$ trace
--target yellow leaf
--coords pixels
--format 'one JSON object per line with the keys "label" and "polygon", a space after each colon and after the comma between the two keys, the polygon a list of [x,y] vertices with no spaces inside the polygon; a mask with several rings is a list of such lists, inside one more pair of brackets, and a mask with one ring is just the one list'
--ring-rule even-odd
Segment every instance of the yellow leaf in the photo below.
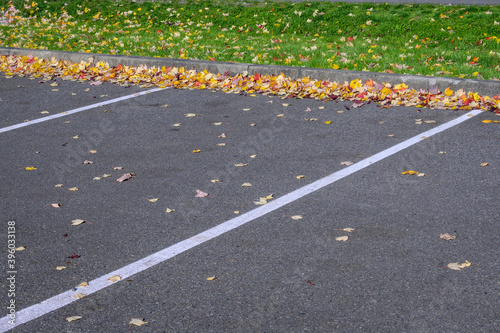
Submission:
{"label": "yellow leaf", "polygon": [[485,162],[480,164],[482,165],[480,166],[485,167],[489,165],[489,163],[487,162]]}
{"label": "yellow leaf", "polygon": [[251,108],[247,108],[243,109],[243,111],[249,111],[250,109]]}
{"label": "yellow leaf", "polygon": [[269,200],[272,199],[273,199],[274,195],[272,194],[268,195],[265,197],[265,198]]}
{"label": "yellow leaf", "polygon": [[326,121],[323,123],[327,124],[331,124],[333,122],[331,121]]}
{"label": "yellow leaf", "polygon": [[55,187],[58,188],[63,186],[63,184],[56,184]]}
{"label": "yellow leaf", "polygon": [[286,106],[284,107],[291,105],[287,103],[284,103],[281,105]]}
{"label": "yellow leaf", "polygon": [[49,114],[49,111],[41,111],[43,112],[39,112],[42,114]]}
{"label": "yellow leaf", "polygon": [[446,240],[453,240],[458,236],[454,235],[450,235],[449,233],[443,233],[445,234],[440,234],[440,238]]}
{"label": "yellow leaf", "polygon": [[224,143],[219,143],[216,145],[221,147],[227,145]]}
{"label": "yellow leaf", "polygon": [[481,122],[486,123],[492,123],[492,120],[484,120]]}
{"label": "yellow leaf", "polygon": [[222,122],[217,122],[213,123],[213,125],[218,126],[222,125]]}
{"label": "yellow leaf", "polygon": [[79,219],[74,219],[76,220],[72,220],[72,224],[70,225],[74,225],[74,226],[82,224],[86,222],[85,220]]}
{"label": "yellow leaf", "polygon": [[256,155],[250,155],[250,158],[256,158],[258,156]]}
{"label": "yellow leaf", "polygon": [[177,127],[181,126],[181,123],[176,123],[171,126],[173,127]]}
{"label": "yellow leaf", "polygon": [[30,171],[35,170],[37,170],[37,168],[35,167],[26,167],[26,170]]}
{"label": "yellow leaf", "polygon": [[71,297],[73,297],[79,299],[86,297],[87,295],[80,293],[76,293],[76,294]]}
{"label": "yellow leaf", "polygon": [[212,179],[211,181],[212,183],[216,183],[220,181],[217,179]]}
{"label": "yellow leaf", "polygon": [[97,150],[90,150],[89,152],[93,154],[97,153]]}
{"label": "yellow leaf", "polygon": [[111,277],[107,280],[111,282],[116,282],[121,280],[121,277],[117,275],[115,275]]}
{"label": "yellow leaf", "polygon": [[457,263],[459,262],[454,263],[450,263],[446,266],[449,268],[453,270],[460,270],[471,265],[471,263],[467,261],[463,262],[465,263]]}
{"label": "yellow leaf", "polygon": [[73,316],[69,317],[66,317],[66,320],[69,322],[75,321],[80,319],[83,317],[81,316]]}
{"label": "yellow leaf", "polygon": [[257,205],[264,205],[268,203],[268,199],[265,197],[261,197],[260,196],[259,201],[254,201],[254,204]]}
{"label": "yellow leaf", "polygon": [[153,199],[148,199],[148,201],[152,202],[156,202],[160,199],[158,198],[151,198]]}
{"label": "yellow leaf", "polygon": [[234,211],[234,214],[239,214],[241,212],[239,211]]}
{"label": "yellow leaf", "polygon": [[58,266],[57,265],[56,270],[63,270],[67,268],[66,266]]}
{"label": "yellow leaf", "polygon": [[302,179],[306,177],[305,175],[299,175],[295,177],[298,179]]}
{"label": "yellow leaf", "polygon": [[73,187],[71,188],[67,189],[70,191],[78,191],[78,187]]}
{"label": "yellow leaf", "polygon": [[193,153],[197,153],[201,152],[201,150],[193,150]]}
{"label": "yellow leaf", "polygon": [[211,281],[216,279],[216,276],[211,276],[213,277],[208,277],[207,280]]}
{"label": "yellow leaf", "polygon": [[347,232],[351,232],[355,230],[356,229],[352,228],[348,227],[349,228],[343,228],[342,230]]}
{"label": "yellow leaf", "polygon": [[299,220],[303,218],[303,216],[299,215],[295,215],[290,217],[294,220]]}
{"label": "yellow leaf", "polygon": [[445,95],[448,96],[452,96],[454,91],[449,88],[451,87],[449,87],[445,89]]}
{"label": "yellow leaf", "polygon": [[88,285],[88,283],[87,282],[83,282],[81,283],[76,287],[87,287]]}
{"label": "yellow leaf", "polygon": [[234,166],[239,167],[244,167],[248,166],[248,163],[237,163],[239,164],[234,164]]}
{"label": "yellow leaf", "polygon": [[184,115],[187,117],[194,117],[198,114],[193,113],[189,113]]}
{"label": "yellow leaf", "polygon": [[408,175],[406,174],[411,175],[418,174],[418,172],[412,170],[408,170],[401,173],[403,175]]}
{"label": "yellow leaf", "polygon": [[130,322],[129,321],[129,325],[141,326],[148,323],[148,322],[145,321],[141,319],[136,318],[132,318]]}
{"label": "yellow leaf", "polygon": [[174,212],[176,210],[174,209],[167,208],[166,211],[168,213]]}
{"label": "yellow leaf", "polygon": [[111,174],[106,174],[102,175],[102,179],[103,178],[111,177]]}
{"label": "yellow leaf", "polygon": [[347,241],[349,237],[350,236],[342,236],[334,238],[338,241]]}
{"label": "yellow leaf", "polygon": [[248,183],[244,183],[240,186],[243,187],[251,187],[252,186],[251,183],[250,183],[246,182]]}
{"label": "yellow leaf", "polygon": [[72,139],[77,139],[80,137],[77,135],[75,136],[73,136]]}
{"label": "yellow leaf", "polygon": [[15,248],[15,251],[22,251],[26,249],[24,246],[20,246],[20,247]]}

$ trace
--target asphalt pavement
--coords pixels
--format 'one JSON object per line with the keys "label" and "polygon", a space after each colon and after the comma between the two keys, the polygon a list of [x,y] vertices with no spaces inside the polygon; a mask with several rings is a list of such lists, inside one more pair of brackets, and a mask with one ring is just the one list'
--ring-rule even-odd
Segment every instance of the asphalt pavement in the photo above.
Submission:
{"label": "asphalt pavement", "polygon": [[[401,107],[386,109],[372,103],[354,109],[351,102],[326,102],[222,93],[217,91],[164,89],[148,93],[148,89],[105,84],[98,86],[57,79],[41,83],[39,79],[20,77],[7,78],[0,73],[0,129],[13,128],[0,133],[2,239],[7,239],[9,221],[15,221],[16,246],[26,248],[15,253],[15,300],[18,324],[12,332],[121,332],[125,331],[178,332],[499,332],[498,312],[500,287],[498,245],[498,174],[500,169],[498,116],[491,112],[468,113],[464,111],[436,110]],[[146,265],[140,260],[193,238],[182,252]],[[204,233],[237,217],[246,217],[245,223],[214,236]],[[33,124],[29,121],[91,105],[84,111]],[[117,282],[101,282],[125,266],[128,272],[139,270]],[[426,132],[458,119],[466,120],[425,139]],[[386,150],[412,138],[418,139],[394,155]],[[6,294],[11,285],[2,279],[2,299],[5,307],[12,298]],[[327,184],[322,178],[353,170],[342,178]],[[48,299],[69,291],[69,302]],[[148,322],[140,327],[128,325],[133,317]],[[127,172],[136,175],[123,183],[116,180]],[[299,193],[287,204],[280,204],[289,193]],[[451,241],[439,238],[442,232],[457,237]],[[0,331],[11,328],[3,317]],[[449,269],[450,262],[462,265],[460,270]],[[306,186],[323,182],[324,187],[312,189]],[[254,204],[268,195],[266,206]],[[419,172],[420,176],[401,174],[408,170]],[[5,273],[8,264],[5,257],[1,264]],[[76,218],[87,222],[72,226]],[[198,189],[209,196],[196,197]],[[370,159],[385,151],[377,162]],[[124,96],[130,98],[103,105]],[[68,323],[70,316],[83,317]],[[355,167],[367,160],[365,168]],[[77,287],[87,281],[89,287]],[[89,292],[97,284],[101,289]],[[336,240],[347,235],[347,241]]]}

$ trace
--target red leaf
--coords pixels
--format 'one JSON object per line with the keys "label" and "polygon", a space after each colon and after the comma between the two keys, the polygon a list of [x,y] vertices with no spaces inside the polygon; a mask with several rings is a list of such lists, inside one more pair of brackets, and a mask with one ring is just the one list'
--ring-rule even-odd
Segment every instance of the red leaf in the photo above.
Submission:
{"label": "red leaf", "polygon": [[314,283],[309,280],[306,282],[311,285],[316,285]]}

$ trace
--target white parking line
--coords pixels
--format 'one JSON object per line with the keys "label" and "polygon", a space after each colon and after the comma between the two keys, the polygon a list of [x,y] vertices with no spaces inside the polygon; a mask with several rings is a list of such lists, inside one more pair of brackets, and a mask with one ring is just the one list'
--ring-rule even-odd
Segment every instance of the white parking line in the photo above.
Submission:
{"label": "white parking line", "polygon": [[20,128],[43,122],[62,117],[83,111],[102,106],[141,96],[147,94],[170,88],[172,87],[168,87],[164,88],[157,88],[124,96],[106,101],[74,109],[56,114],[50,116],[44,117],[10,126],[2,128],[0,128],[0,133],[11,131]]}
{"label": "white parking line", "polygon": [[276,199],[270,203],[250,211],[187,239],[114,271],[88,282],[89,286],[81,290],[77,288],[69,290],[39,303],[24,309],[16,313],[15,325],[9,324],[9,315],[0,319],[0,332],[4,332],[79,300],[73,296],[80,292],[90,295],[118,282],[109,282],[109,278],[116,275],[120,276],[122,281],[133,275],[152,267],[201,244],[282,207],[335,182],[413,145],[434,135],[461,123],[482,112],[481,110],[474,110],[453,120],[417,135],[411,138],[352,165]]}

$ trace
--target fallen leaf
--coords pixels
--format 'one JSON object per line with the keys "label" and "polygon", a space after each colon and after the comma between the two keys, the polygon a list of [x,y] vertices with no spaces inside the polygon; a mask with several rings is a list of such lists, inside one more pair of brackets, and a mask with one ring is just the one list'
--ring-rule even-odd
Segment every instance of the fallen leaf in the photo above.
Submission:
{"label": "fallen leaf", "polygon": [[160,199],[158,198],[151,198],[153,199],[148,199],[148,201],[153,202],[153,203],[158,201]]}
{"label": "fallen leaf", "polygon": [[349,237],[350,236],[343,235],[345,236],[336,237],[335,239],[338,241],[347,241]]}
{"label": "fallen leaf", "polygon": [[315,118],[304,118],[304,120],[309,121],[316,121],[319,119]]}
{"label": "fallen leaf", "polygon": [[77,139],[80,137],[77,135],[75,136],[73,136],[72,139]]}
{"label": "fallen leaf", "polygon": [[56,270],[63,270],[67,268],[66,266],[58,266],[57,265]]}
{"label": "fallen leaf", "polygon": [[83,164],[86,165],[93,164],[94,162],[89,160],[85,160],[84,162],[83,160]]}
{"label": "fallen leaf", "polygon": [[177,127],[181,126],[181,123],[175,123],[171,126],[173,127]]}
{"label": "fallen leaf", "polygon": [[239,211],[234,211],[234,214],[239,214],[241,212]]}
{"label": "fallen leaf", "polygon": [[80,319],[84,317],[81,316],[73,316],[69,317],[66,317],[66,320],[69,322],[75,321]]}
{"label": "fallen leaf", "polygon": [[162,105],[161,107],[165,107],[165,108],[169,106],[168,104],[164,104],[166,105]]}
{"label": "fallen leaf", "polygon": [[90,150],[89,152],[93,154],[97,153],[97,150]]}
{"label": "fallen leaf", "polygon": [[243,111],[249,111],[250,109],[251,108],[247,108],[243,109]]}
{"label": "fallen leaf", "polygon": [[250,158],[255,158],[259,155],[250,155]]}
{"label": "fallen leaf", "polygon": [[222,122],[217,122],[213,123],[213,125],[218,126],[222,125]]}
{"label": "fallen leaf", "polygon": [[254,201],[254,204],[257,205],[264,205],[268,203],[268,202],[267,198],[263,197],[261,197],[260,196],[259,201]]}
{"label": "fallen leaf", "polygon": [[346,112],[342,110],[338,110],[340,111],[337,111],[337,113],[341,113],[339,114]]}
{"label": "fallen leaf", "polygon": [[87,221],[80,219],[74,219],[76,220],[72,220],[72,224],[70,225],[74,225],[74,226],[82,224],[86,222],[87,222]]}
{"label": "fallen leaf", "polygon": [[227,137],[225,133],[222,133],[222,134],[217,137],[223,138],[226,138]]}
{"label": "fallen leaf", "polygon": [[237,163],[239,164],[234,164],[234,166],[239,167],[244,167],[248,166],[248,163]]}
{"label": "fallen leaf", "polygon": [[319,109],[324,109],[325,107],[324,106],[320,106],[320,107],[317,108]]}
{"label": "fallen leaf", "polygon": [[67,189],[70,191],[78,191],[78,187],[73,187],[71,188]]}
{"label": "fallen leaf", "polygon": [[421,177],[425,176],[425,173],[417,173],[417,177]]}
{"label": "fallen leaf", "polygon": [[437,122],[434,120],[425,120],[424,122],[428,124],[434,124]]}
{"label": "fallen leaf", "polygon": [[103,178],[111,177],[111,174],[106,174],[102,175],[102,179]]}
{"label": "fallen leaf", "polygon": [[446,152],[444,151],[440,151],[439,154],[446,154]]}
{"label": "fallen leaf", "polygon": [[87,282],[83,282],[81,283],[76,287],[87,287],[88,285],[88,283]]}
{"label": "fallen leaf", "polygon": [[198,189],[196,191],[197,195],[196,193],[195,197],[205,197],[209,195],[209,194]]}
{"label": "fallen leaf", "polygon": [[217,179],[212,179],[211,181],[212,183],[216,183],[220,181]]}
{"label": "fallen leaf", "polygon": [[355,164],[351,161],[346,161],[339,163],[342,165],[349,166]]}
{"label": "fallen leaf", "polygon": [[39,112],[42,114],[49,114],[49,111],[41,111],[43,112]]}
{"label": "fallen leaf", "polygon": [[97,176],[92,179],[94,180],[100,180],[103,178],[101,177]]}
{"label": "fallen leaf", "polygon": [[299,175],[295,177],[298,179],[302,179],[307,177],[304,175]]}
{"label": "fallen leaf", "polygon": [[330,121],[326,121],[323,123],[327,124],[331,124],[333,122],[329,120]]}
{"label": "fallen leaf", "polygon": [[489,165],[489,163],[488,162],[485,162],[480,164],[482,167],[485,167]]}
{"label": "fallen leaf", "polygon": [[201,152],[201,150],[193,150],[193,153],[197,153]]}
{"label": "fallen leaf", "polygon": [[303,219],[303,216],[299,215],[295,215],[290,217],[294,220],[298,220]]}
{"label": "fallen leaf", "polygon": [[141,326],[146,324],[149,322],[147,322],[142,319],[136,318],[132,318],[130,322],[129,321],[129,325]]}
{"label": "fallen leaf", "polygon": [[217,146],[222,146],[220,147],[227,145],[224,143],[218,143]]}
{"label": "fallen leaf", "polygon": [[111,282],[116,282],[121,280],[121,277],[119,275],[115,275],[111,277],[107,280]]}
{"label": "fallen leaf", "polygon": [[87,295],[81,293],[77,293],[72,296],[73,297],[79,299],[81,299],[87,296]]}
{"label": "fallen leaf", "polygon": [[20,247],[15,248],[16,253],[17,252],[22,251],[26,249],[24,246],[20,246]]}
{"label": "fallen leaf", "polygon": [[52,203],[51,206],[55,208],[60,208],[62,205],[58,203]]}
{"label": "fallen leaf", "polygon": [[290,104],[285,103],[281,104],[286,107],[290,105]]}
{"label": "fallen leaf", "polygon": [[59,85],[55,82],[51,84],[49,85],[51,86],[57,86]]}
{"label": "fallen leaf", "polygon": [[311,285],[315,285],[312,281],[308,280],[307,283]]}
{"label": "fallen leaf", "polygon": [[457,236],[455,235],[451,235],[448,233],[443,233],[445,234],[440,234],[440,238],[446,240],[452,240],[456,239]]}
{"label": "fallen leaf", "polygon": [[184,115],[187,117],[194,117],[198,114],[192,113],[188,113]]}
{"label": "fallen leaf", "polygon": [[418,172],[411,170],[407,170],[401,173],[403,175],[413,175],[418,174]]}
{"label": "fallen leaf", "polygon": [[35,167],[26,167],[25,169],[29,171],[37,170],[37,168]]}
{"label": "fallen leaf", "polygon": [[123,170],[123,167],[113,167],[113,170]]}
{"label": "fallen leaf", "polygon": [[58,188],[63,186],[63,184],[56,184],[55,187]]}
{"label": "fallen leaf", "polygon": [[248,183],[244,183],[240,186],[243,187],[251,187],[252,186],[251,183],[250,183],[246,182]]}
{"label": "fallen leaf", "polygon": [[166,211],[168,213],[174,212],[176,210],[174,209],[167,208]]}
{"label": "fallen leaf", "polygon": [[278,114],[277,117],[283,117],[286,115],[282,114]]}
{"label": "fallen leaf", "polygon": [[450,263],[446,266],[449,268],[453,270],[460,270],[471,265],[471,263],[466,260],[464,263],[457,263],[459,262],[454,263]]}
{"label": "fallen leaf", "polygon": [[349,228],[343,228],[342,230],[347,232],[351,232],[355,230],[356,229],[352,228],[348,227]]}
{"label": "fallen leaf", "polygon": [[311,112],[312,111],[308,106],[305,111],[306,112]]}
{"label": "fallen leaf", "polygon": [[125,174],[124,174],[117,179],[116,182],[123,182],[128,180],[135,176],[135,174],[133,173],[127,173]]}
{"label": "fallen leaf", "polygon": [[211,276],[213,277],[208,277],[207,280],[212,281],[217,279],[217,277],[215,276]]}

